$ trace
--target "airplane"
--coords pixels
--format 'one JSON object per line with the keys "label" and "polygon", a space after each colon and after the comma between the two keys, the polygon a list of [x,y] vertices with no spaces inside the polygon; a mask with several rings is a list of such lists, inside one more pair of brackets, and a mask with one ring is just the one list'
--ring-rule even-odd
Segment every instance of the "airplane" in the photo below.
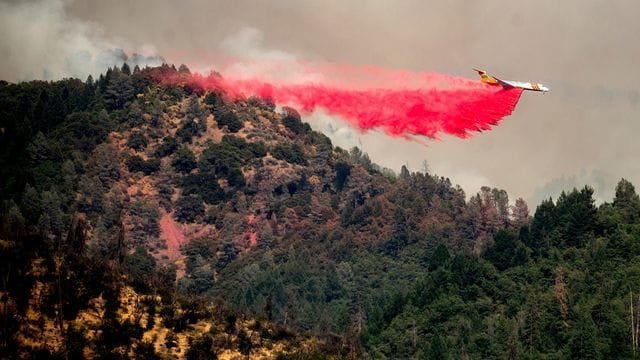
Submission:
{"label": "airplane", "polygon": [[493,76],[489,76],[486,71],[473,68],[480,76],[482,82],[492,85],[502,85],[505,89],[514,88],[520,88],[526,90],[536,91],[540,91],[544,93],[549,91],[549,88],[548,88],[542,84],[533,82],[525,82],[506,80],[502,80]]}

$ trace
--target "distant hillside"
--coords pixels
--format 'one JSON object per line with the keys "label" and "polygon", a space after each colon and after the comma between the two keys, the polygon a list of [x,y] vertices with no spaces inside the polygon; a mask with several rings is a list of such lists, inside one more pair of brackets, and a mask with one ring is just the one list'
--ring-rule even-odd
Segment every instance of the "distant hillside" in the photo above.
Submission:
{"label": "distant hillside", "polygon": [[333,146],[327,137],[311,129],[293,108],[278,110],[269,99],[250,98],[232,101],[224,92],[206,92],[187,84],[161,85],[156,79],[168,75],[189,77],[187,67],[110,68],[100,79],[0,84],[0,186],[3,204],[0,250],[2,328],[0,350],[7,354],[70,357],[204,358],[205,353],[223,358],[245,355],[287,358],[553,358],[628,358],[634,355],[637,336],[631,337],[631,314],[637,320],[637,257],[640,241],[640,202],[631,183],[620,181],[614,201],[595,208],[590,187],[576,190],[540,204],[532,217],[523,199],[510,202],[506,191],[484,187],[470,199],[446,178],[403,170],[397,175],[376,165],[359,149],[344,150]]}

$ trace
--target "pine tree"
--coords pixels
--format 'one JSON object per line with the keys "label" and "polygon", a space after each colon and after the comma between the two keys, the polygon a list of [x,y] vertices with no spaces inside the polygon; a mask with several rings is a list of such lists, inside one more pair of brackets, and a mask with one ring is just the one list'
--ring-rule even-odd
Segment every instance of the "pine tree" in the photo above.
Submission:
{"label": "pine tree", "polygon": [[128,64],[126,62],[122,64],[121,71],[121,72],[126,75],[129,76],[131,75],[131,70]]}
{"label": "pine tree", "polygon": [[624,214],[625,218],[628,222],[637,222],[640,218],[640,198],[636,192],[634,186],[628,181],[622,178],[617,185],[613,202],[613,206]]}
{"label": "pine tree", "polygon": [[113,109],[124,109],[134,97],[134,89],[131,80],[131,78],[118,69],[116,68],[112,72],[103,94],[104,101],[108,108]]}
{"label": "pine tree", "polygon": [[512,209],[512,217],[511,224],[514,229],[518,230],[527,225],[528,225],[531,219],[526,201],[521,198],[517,198],[515,204]]}

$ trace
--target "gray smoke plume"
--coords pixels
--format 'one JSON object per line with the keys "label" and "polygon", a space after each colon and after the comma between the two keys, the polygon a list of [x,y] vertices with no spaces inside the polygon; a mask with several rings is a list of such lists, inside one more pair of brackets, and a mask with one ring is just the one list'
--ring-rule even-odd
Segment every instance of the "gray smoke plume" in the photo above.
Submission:
{"label": "gray smoke plume", "polygon": [[10,1],[0,2],[0,55],[2,62],[0,69],[0,79],[12,81],[19,81],[37,79],[50,80],[71,77],[85,78],[90,74],[95,75],[104,72],[106,68],[126,62],[132,66],[157,65],[162,63],[163,59],[155,55],[154,49],[148,45],[139,50],[145,54],[134,54],[128,57],[123,48],[123,41],[109,40],[97,24],[71,16],[66,11],[67,2],[62,0],[32,0],[30,1]]}

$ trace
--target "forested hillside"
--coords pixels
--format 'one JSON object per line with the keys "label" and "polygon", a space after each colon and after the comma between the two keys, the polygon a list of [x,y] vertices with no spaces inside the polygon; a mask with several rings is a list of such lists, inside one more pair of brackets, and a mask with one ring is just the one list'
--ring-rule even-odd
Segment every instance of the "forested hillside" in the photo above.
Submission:
{"label": "forested hillside", "polygon": [[[2,203],[0,238],[1,309],[0,352],[17,356],[125,358],[229,358],[245,356],[271,358],[575,359],[634,358],[638,343],[640,288],[640,200],[631,183],[621,179],[612,202],[595,206],[592,188],[575,189],[538,205],[532,215],[522,198],[510,202],[506,191],[484,187],[470,197],[445,177],[402,169],[399,175],[378,166],[357,148],[347,151],[333,146],[327,137],[311,129],[293,108],[277,110],[270,99],[232,99],[224,91],[209,92],[188,83],[189,69],[169,66],[131,70],[126,64],[109,70],[97,79],[0,84],[0,192]],[[167,76],[186,79],[168,86],[158,80]]]}

